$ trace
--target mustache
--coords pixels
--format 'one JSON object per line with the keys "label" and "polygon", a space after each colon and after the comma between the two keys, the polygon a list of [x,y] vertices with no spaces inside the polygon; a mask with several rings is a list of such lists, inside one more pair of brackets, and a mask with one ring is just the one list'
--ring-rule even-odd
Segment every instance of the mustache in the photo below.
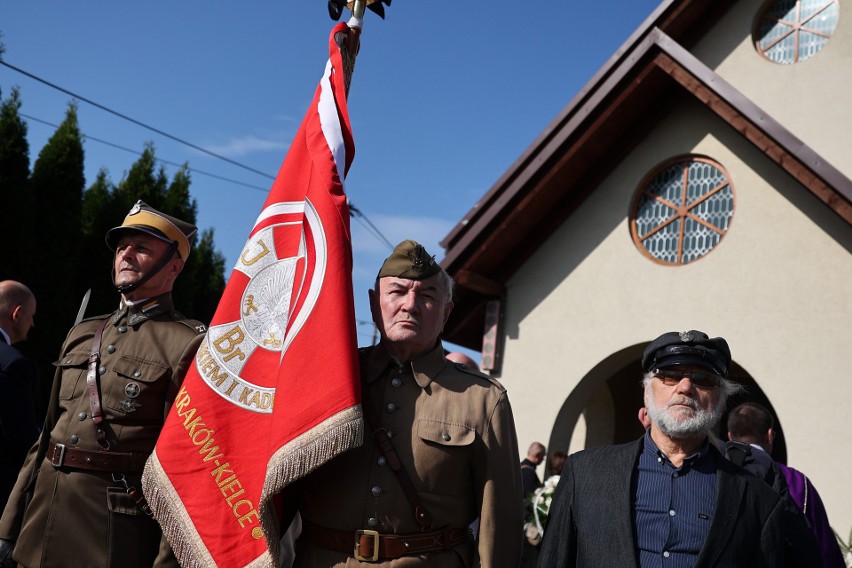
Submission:
{"label": "mustache", "polygon": [[696,400],[685,396],[680,396],[676,398],[671,400],[666,404],[666,408],[671,408],[672,406],[679,405],[687,406],[694,410],[698,410],[698,404]]}

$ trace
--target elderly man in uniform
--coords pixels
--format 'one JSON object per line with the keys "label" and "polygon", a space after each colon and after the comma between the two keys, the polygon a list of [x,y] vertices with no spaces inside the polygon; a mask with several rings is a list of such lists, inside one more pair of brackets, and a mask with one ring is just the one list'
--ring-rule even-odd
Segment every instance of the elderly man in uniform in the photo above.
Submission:
{"label": "elderly man in uniform", "polygon": [[819,552],[812,535],[807,535],[802,516],[791,519],[779,495],[761,480],[732,464],[710,443],[709,433],[722,416],[727,397],[741,388],[727,379],[731,364],[730,348],[724,338],[709,338],[704,332],[694,331],[665,333],[649,344],[642,357],[646,406],[651,426],[640,439],[627,444],[589,449],[569,456],[552,503],[538,565],[543,568],[615,566],[688,567],[820,566]]}
{"label": "elderly man in uniform", "polygon": [[190,224],[160,212],[139,201],[120,225],[106,234],[107,245],[114,250],[113,281],[122,299],[115,313],[86,319],[71,329],[63,345],[57,367],[44,430],[28,456],[0,522],[0,537],[4,556],[13,546],[12,558],[22,566],[80,566],[127,567],[177,564],[155,520],[149,515],[140,488],[140,476],[185,373],[206,330],[203,324],[185,318],[172,307],[171,290],[190,252],[197,229]]}
{"label": "elderly man in uniform", "polygon": [[[364,409],[368,434],[363,445],[332,460],[291,488],[296,494],[304,529],[296,547],[295,567],[355,567],[365,560],[382,566],[429,567],[434,568],[471,566],[515,568],[519,564],[522,534],[521,482],[517,462],[518,450],[512,414],[505,390],[496,380],[467,367],[447,361],[439,336],[452,308],[452,280],[418,242],[403,241],[382,265],[370,297],[373,318],[381,334],[381,344],[360,351]],[[474,540],[468,527],[478,515],[481,519],[478,538]]]}

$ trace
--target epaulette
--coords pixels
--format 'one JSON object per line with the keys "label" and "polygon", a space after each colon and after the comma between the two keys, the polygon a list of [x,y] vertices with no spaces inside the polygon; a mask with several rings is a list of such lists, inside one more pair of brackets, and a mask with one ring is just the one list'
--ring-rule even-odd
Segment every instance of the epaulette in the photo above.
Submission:
{"label": "epaulette", "polygon": [[495,378],[489,375],[460,363],[455,362],[451,362],[455,369],[464,373],[487,381],[504,391],[505,387]]}
{"label": "epaulette", "polygon": [[74,326],[81,324],[80,323],[98,320],[100,320],[111,317],[114,314],[110,313],[106,313],[108,314],[101,314],[84,318]]}
{"label": "epaulette", "polygon": [[172,319],[176,322],[181,323],[192,329],[194,331],[199,334],[206,332],[208,328],[205,324],[197,320],[187,318],[182,314],[178,311],[173,309],[171,313]]}

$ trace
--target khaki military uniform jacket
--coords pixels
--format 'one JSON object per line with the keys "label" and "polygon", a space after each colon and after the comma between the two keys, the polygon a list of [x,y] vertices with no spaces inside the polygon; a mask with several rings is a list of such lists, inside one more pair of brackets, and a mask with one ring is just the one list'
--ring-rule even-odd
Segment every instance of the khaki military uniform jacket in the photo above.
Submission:
{"label": "khaki military uniform jacket", "polygon": [[[440,342],[429,353],[407,364],[398,365],[381,346],[361,350],[361,373],[381,421],[426,510],[432,515],[432,529],[466,527],[480,517],[478,541],[468,541],[446,551],[424,553],[376,563],[384,567],[517,567],[520,556],[523,518],[517,442],[512,414],[505,389],[494,379],[446,360]],[[363,446],[353,449],[324,465],[301,482],[299,510],[304,522],[342,531],[375,530],[381,533],[414,534],[420,532],[410,505],[394,472],[389,468],[367,429]],[[295,567],[364,567],[350,555],[322,548],[304,537],[297,544]]]}
{"label": "khaki military uniform jacket", "polygon": [[87,389],[87,364],[96,330],[108,318],[102,337],[99,375],[100,399],[110,451],[137,454],[142,465],[152,451],[172,401],[207,328],[199,322],[186,319],[173,309],[169,294],[128,307],[124,305],[115,313],[85,320],[70,330],[59,357],[42,439],[32,448],[0,521],[0,538],[16,542],[13,559],[26,567],[126,567],[154,565],[157,556],[175,562],[155,520],[142,512],[118,479],[120,475],[141,492],[141,465],[134,471],[96,471],[54,466],[45,454],[47,441],[80,450],[99,451]]}

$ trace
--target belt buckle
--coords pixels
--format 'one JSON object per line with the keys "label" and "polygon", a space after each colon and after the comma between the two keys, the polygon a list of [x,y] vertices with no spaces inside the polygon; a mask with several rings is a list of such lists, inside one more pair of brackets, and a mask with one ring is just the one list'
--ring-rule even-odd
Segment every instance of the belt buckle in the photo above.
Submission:
{"label": "belt buckle", "polygon": [[[52,453],[50,457],[50,461],[52,465],[56,468],[61,468],[64,464],[64,460],[66,448],[65,444],[54,444],[54,448]],[[59,454],[57,459],[57,449]]]}
{"label": "belt buckle", "polygon": [[[378,561],[379,555],[379,539],[380,535],[377,531],[364,529],[366,530],[356,530],[356,539],[354,545],[354,555],[355,559],[361,561],[374,562]],[[373,538],[373,550],[371,555],[363,555],[359,554],[360,540],[360,536],[368,536]]]}

